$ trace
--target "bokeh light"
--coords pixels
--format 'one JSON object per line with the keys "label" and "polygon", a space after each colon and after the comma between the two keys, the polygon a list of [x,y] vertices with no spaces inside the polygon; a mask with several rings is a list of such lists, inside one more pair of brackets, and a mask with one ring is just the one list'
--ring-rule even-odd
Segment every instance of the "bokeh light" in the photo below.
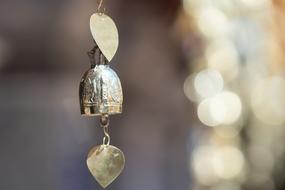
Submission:
{"label": "bokeh light", "polygon": [[252,89],[251,99],[251,103],[253,111],[257,118],[261,120],[263,122],[267,124],[278,125],[283,124],[285,121],[285,86],[285,81],[283,78],[279,77],[271,77],[265,79],[258,83],[256,87]]}
{"label": "bokeh light", "polygon": [[201,98],[200,98],[195,89],[194,85],[195,75],[190,75],[185,79],[183,89],[184,87],[184,93],[189,100],[195,102],[199,102]]}
{"label": "bokeh light", "polygon": [[195,14],[198,23],[197,24],[200,30],[205,36],[209,38],[224,37],[229,35],[230,25],[227,18],[224,14],[224,13],[215,8],[211,7],[207,7],[209,8],[202,9],[198,11],[196,16]]}
{"label": "bokeh light", "polygon": [[[185,23],[189,28],[189,35],[194,35],[197,40],[203,48],[199,54],[193,57],[186,55],[190,71],[189,76],[184,85],[184,91],[189,100],[193,101],[197,108],[197,117],[204,125],[202,129],[192,129],[201,133],[195,143],[194,150],[192,162],[193,168],[191,170],[196,178],[196,189],[211,190],[239,190],[243,189],[256,190],[283,190],[285,186],[284,162],[285,158],[285,77],[284,73],[285,69],[285,40],[284,36],[285,26],[284,22],[285,16],[285,6],[284,1],[262,0],[212,0],[183,0],[183,10],[188,15]],[[193,49],[197,47],[193,44]]]}
{"label": "bokeh light", "polygon": [[218,40],[220,41],[215,41],[210,44],[206,51],[206,56],[208,63],[209,68],[215,69],[221,73],[226,81],[230,81],[234,79],[238,76],[239,72],[239,60],[237,51],[234,45],[231,41],[227,40]]}
{"label": "bokeh light", "polygon": [[213,157],[215,153],[213,148],[209,146],[201,146],[193,152],[193,154],[192,167],[193,167],[196,179],[202,184],[204,185],[208,185],[215,184],[218,180],[218,178],[214,170],[213,163]]}
{"label": "bokeh light", "polygon": [[232,92],[225,91],[213,97],[210,107],[210,111],[215,120],[223,124],[231,124],[237,121],[241,114],[242,108],[241,102],[239,96]]}
{"label": "bokeh light", "polygon": [[223,90],[223,79],[221,75],[218,71],[209,69],[207,69],[198,73],[196,77],[195,78],[194,84],[196,92],[202,97],[200,98],[206,98],[211,97],[215,95]]}
{"label": "bokeh light", "polygon": [[242,105],[239,96],[232,92],[226,91],[224,91],[211,98],[208,98],[201,102],[198,107],[198,116],[202,123],[209,126],[216,126],[222,124],[223,124],[227,125],[232,124],[238,120],[241,115],[242,107]]}
{"label": "bokeh light", "polygon": [[244,158],[242,152],[238,149],[235,147],[227,146],[217,150],[214,155],[213,160],[214,166],[214,170],[218,176],[224,179],[229,179],[237,177],[242,171],[242,170],[244,166]]}
{"label": "bokeh light", "polygon": [[215,119],[211,110],[212,99],[204,99],[199,105],[197,111],[198,117],[202,123],[208,126],[215,127],[213,126],[217,126],[221,123]]}

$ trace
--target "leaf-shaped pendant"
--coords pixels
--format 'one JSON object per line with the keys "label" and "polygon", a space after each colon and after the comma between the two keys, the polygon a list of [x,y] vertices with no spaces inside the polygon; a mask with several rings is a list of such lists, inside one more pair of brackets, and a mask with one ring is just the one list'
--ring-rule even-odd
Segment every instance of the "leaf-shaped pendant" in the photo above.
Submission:
{"label": "leaf-shaped pendant", "polygon": [[107,59],[110,62],[113,58],[117,51],[119,43],[118,31],[116,26],[114,22],[110,17],[105,14],[101,13],[96,13],[91,16],[90,23],[90,27],[92,35],[96,43],[103,54]]}
{"label": "leaf-shaped pendant", "polygon": [[109,185],[120,175],[124,168],[125,162],[125,160],[123,152],[119,149],[113,146],[109,145],[102,145],[95,147],[89,152],[87,160],[87,165],[90,171],[100,185],[104,188],[105,188]]}

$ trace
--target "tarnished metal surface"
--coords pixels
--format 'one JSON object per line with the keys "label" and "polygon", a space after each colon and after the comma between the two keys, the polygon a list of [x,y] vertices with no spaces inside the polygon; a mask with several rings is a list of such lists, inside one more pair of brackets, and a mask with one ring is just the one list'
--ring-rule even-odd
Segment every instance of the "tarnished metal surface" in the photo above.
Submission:
{"label": "tarnished metal surface", "polygon": [[125,160],[123,152],[119,149],[113,146],[109,145],[101,145],[92,149],[89,154],[87,160],[87,165],[90,171],[100,185],[104,188],[105,188],[115,180],[120,174],[124,168],[125,162]]}
{"label": "tarnished metal surface", "polygon": [[107,65],[97,65],[91,69],[86,72],[81,80],[80,85],[80,100],[81,114],[83,115],[90,116],[106,114],[110,114],[109,115],[122,113],[123,94],[120,80],[115,72]]}

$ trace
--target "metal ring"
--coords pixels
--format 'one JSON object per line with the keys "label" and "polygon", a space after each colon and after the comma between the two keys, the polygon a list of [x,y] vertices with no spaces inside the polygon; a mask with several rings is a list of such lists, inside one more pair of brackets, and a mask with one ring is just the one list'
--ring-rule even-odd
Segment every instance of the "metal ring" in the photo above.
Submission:
{"label": "metal ring", "polygon": [[109,125],[110,121],[109,119],[109,115],[107,114],[103,114],[105,115],[101,115],[100,122],[100,123],[102,126],[106,126]]}
{"label": "metal ring", "polygon": [[110,136],[105,136],[103,139],[103,145],[110,145]]}

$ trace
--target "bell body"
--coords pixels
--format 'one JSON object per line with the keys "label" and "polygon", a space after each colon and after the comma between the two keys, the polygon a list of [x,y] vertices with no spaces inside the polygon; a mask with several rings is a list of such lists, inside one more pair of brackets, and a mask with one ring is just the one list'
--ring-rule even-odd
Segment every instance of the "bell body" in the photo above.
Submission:
{"label": "bell body", "polygon": [[79,93],[80,97],[81,114],[87,116],[92,116],[108,114],[110,115],[122,113],[123,94],[120,80],[116,73],[107,65],[96,65],[95,67],[90,69],[86,72],[81,80],[80,85]]}

